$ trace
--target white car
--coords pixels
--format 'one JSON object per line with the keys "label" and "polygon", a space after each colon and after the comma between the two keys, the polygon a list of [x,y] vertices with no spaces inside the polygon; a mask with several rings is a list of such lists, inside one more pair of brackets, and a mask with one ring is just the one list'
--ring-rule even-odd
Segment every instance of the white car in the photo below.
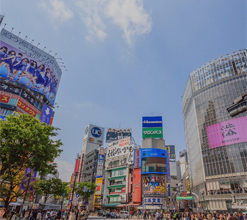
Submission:
{"label": "white car", "polygon": [[129,212],[125,211],[120,211],[119,216],[120,214],[120,218],[129,218],[130,216]]}

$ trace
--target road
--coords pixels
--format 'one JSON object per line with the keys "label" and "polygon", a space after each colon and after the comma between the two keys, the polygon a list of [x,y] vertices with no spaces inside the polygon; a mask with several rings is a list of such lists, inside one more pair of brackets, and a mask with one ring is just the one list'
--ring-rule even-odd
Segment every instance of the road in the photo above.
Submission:
{"label": "road", "polygon": [[[89,216],[88,220],[89,219],[96,220],[103,220],[110,219],[112,218],[107,218],[95,216]],[[123,219],[119,218],[116,220],[127,220],[125,219]],[[133,220],[137,220],[139,219],[135,219]],[[132,219],[127,219],[129,220],[130,220]],[[141,220],[140,218],[139,220]]]}

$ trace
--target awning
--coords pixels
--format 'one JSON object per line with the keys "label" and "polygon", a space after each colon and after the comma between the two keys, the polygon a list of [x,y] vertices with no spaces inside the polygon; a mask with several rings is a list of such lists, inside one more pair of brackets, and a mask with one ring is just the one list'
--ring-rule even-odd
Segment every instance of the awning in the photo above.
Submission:
{"label": "awning", "polygon": [[127,186],[125,185],[127,184],[124,184],[120,185],[116,185],[108,186],[108,188],[119,188]]}
{"label": "awning", "polygon": [[9,206],[20,206],[21,204],[16,202],[13,202],[9,203]]}
{"label": "awning", "polygon": [[100,206],[105,207],[115,207],[121,204],[117,203],[115,204],[103,204]]}
{"label": "awning", "polygon": [[161,206],[160,205],[154,206],[156,205],[145,205],[147,206],[142,207],[144,206],[137,207],[137,209],[152,209],[150,210],[157,209],[155,210],[161,209]]}
{"label": "awning", "polygon": [[121,195],[119,194],[109,194],[111,195],[107,195],[107,197],[119,197]]}
{"label": "awning", "polygon": [[131,203],[127,204],[127,206],[140,206],[142,204],[138,203]]}
{"label": "awning", "polygon": [[121,204],[116,207],[126,207],[128,205],[124,204]]}
{"label": "awning", "polygon": [[126,177],[126,175],[120,175],[122,176],[111,177],[107,179],[110,180],[115,179],[122,178]]}

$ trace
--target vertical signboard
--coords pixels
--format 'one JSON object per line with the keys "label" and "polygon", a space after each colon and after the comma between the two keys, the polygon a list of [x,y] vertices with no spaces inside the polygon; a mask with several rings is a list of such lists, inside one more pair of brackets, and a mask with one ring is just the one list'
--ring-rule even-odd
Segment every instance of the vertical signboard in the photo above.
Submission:
{"label": "vertical signboard", "polygon": [[134,168],[138,168],[141,166],[139,165],[140,159],[140,149],[138,148],[139,149],[135,149],[134,160]]}
{"label": "vertical signboard", "polygon": [[171,159],[175,160],[176,158],[175,149],[175,145],[165,145],[165,150],[169,152],[169,157],[170,161]]}
{"label": "vertical signboard", "polygon": [[[167,180],[170,181],[170,160],[167,159],[166,161],[167,163]],[[167,155],[167,158],[169,158],[169,153],[170,152],[166,151]]]}
{"label": "vertical signboard", "polygon": [[141,170],[139,167],[138,169],[134,169],[133,172],[133,186],[132,199],[134,203],[141,203],[142,199],[141,201],[141,192],[142,188],[141,183]]}
{"label": "vertical signboard", "polygon": [[79,172],[80,164],[81,159],[80,161],[80,159],[76,159],[75,167],[74,172],[75,173]]}
{"label": "vertical signboard", "polygon": [[103,148],[99,148],[98,162],[97,169],[97,177],[102,177],[103,173],[104,157],[105,157],[104,155],[105,149]]}
{"label": "vertical signboard", "polygon": [[51,109],[48,105],[44,104],[43,110],[42,112],[40,121],[45,123],[49,125],[50,123],[50,122],[52,115],[53,112],[52,107]]}

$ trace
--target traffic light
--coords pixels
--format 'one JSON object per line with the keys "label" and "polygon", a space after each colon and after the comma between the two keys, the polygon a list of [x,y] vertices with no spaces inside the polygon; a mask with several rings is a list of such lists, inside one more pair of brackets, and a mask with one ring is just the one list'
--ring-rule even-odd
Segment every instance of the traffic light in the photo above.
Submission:
{"label": "traffic light", "polygon": [[33,199],[33,195],[30,196],[30,201],[34,200]]}

